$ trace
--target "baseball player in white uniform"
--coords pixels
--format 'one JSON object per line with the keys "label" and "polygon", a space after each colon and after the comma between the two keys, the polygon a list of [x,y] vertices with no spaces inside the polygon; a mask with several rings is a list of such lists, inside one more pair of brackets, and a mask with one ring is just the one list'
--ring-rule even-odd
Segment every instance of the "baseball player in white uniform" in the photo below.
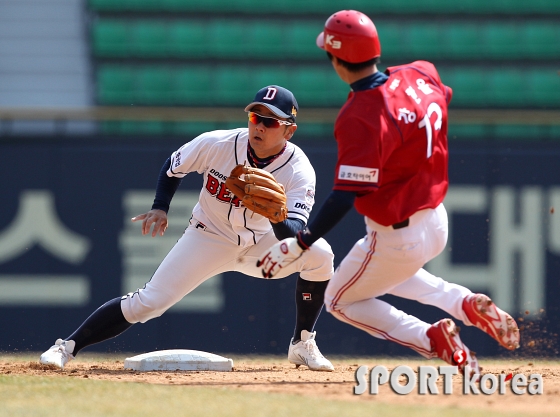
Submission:
{"label": "baseball player in white uniform", "polygon": [[[259,256],[264,250],[280,240],[294,235],[305,227],[314,202],[315,184],[315,172],[308,159],[301,149],[289,141],[297,129],[296,120],[298,105],[294,95],[287,89],[273,85],[260,89],[254,99],[245,109],[249,116],[248,128],[212,131],[202,134],[181,147],[168,158],[160,173],[153,206],[147,213],[134,217],[131,221],[142,221],[142,234],[163,235],[167,227],[167,213],[172,198],[183,177],[192,172],[202,174],[204,178],[199,200],[183,235],[165,258],[144,288],[109,301],[100,307],[73,333],[65,339],[58,339],[52,347],[41,355],[40,363],[56,365],[61,368],[83,348],[119,335],[135,323],[142,323],[159,316],[206,280],[220,273],[235,271],[262,279],[261,269],[255,266]],[[333,253],[327,242],[321,239],[307,252],[274,278],[282,278],[299,272],[296,288],[296,323],[287,358],[297,366],[304,365],[315,371],[333,371],[333,366],[321,353],[316,344],[313,328],[322,308],[326,286],[333,273]],[[225,186],[225,180],[235,166],[244,163],[269,171],[284,188],[287,196],[288,220],[274,224],[266,218],[247,209]]]}

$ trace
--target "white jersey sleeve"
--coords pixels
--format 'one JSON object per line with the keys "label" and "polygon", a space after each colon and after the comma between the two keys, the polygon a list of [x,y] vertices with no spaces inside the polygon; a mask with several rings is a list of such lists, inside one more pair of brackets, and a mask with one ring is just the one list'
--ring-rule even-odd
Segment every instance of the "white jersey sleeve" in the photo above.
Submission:
{"label": "white jersey sleeve", "polygon": [[201,175],[207,168],[209,163],[208,158],[212,153],[212,148],[219,138],[212,132],[207,132],[200,135],[182,146],[171,155],[171,163],[167,175],[172,177],[184,178],[188,173],[196,171]]}
{"label": "white jersey sleeve", "polygon": [[300,219],[306,224],[314,203],[316,180],[316,174],[310,162],[307,157],[299,147],[292,144],[287,148],[294,153],[286,164],[277,170],[272,171],[277,181],[283,185],[286,191],[287,198],[288,218]]}

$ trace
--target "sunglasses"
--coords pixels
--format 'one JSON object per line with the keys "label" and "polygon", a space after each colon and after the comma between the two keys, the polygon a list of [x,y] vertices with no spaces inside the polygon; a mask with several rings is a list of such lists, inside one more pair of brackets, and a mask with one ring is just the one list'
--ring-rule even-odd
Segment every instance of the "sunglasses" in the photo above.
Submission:
{"label": "sunglasses", "polygon": [[266,128],[277,128],[283,125],[293,125],[293,123],[267,116],[262,116],[256,113],[252,112],[248,112],[248,118],[251,123],[257,125],[262,122]]}

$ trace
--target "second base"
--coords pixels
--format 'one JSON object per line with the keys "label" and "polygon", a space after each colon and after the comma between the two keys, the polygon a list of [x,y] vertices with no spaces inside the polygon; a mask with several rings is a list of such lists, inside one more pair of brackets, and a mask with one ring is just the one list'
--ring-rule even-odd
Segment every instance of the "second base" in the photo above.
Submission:
{"label": "second base", "polygon": [[187,350],[175,349],[173,350],[166,350],[149,352],[125,359],[124,368],[140,371],[173,371],[177,370],[192,371],[233,371],[233,360],[221,356],[206,352],[193,350]]}

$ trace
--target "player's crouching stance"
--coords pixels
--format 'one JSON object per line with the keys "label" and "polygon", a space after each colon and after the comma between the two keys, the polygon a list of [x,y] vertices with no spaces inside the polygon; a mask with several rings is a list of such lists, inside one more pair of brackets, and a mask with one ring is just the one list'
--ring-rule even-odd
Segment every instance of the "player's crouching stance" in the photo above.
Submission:
{"label": "player's crouching stance", "polygon": [[[159,316],[206,280],[220,273],[235,271],[261,278],[262,274],[256,263],[262,252],[280,240],[294,235],[305,227],[314,202],[315,172],[303,151],[289,141],[297,129],[296,120],[298,105],[292,92],[278,86],[269,86],[260,90],[245,110],[249,116],[248,128],[207,132],[187,143],[171,155],[160,172],[154,203],[150,212],[135,217],[131,221],[142,221],[142,233],[156,235],[163,235],[167,227],[167,213],[173,196],[184,176],[195,171],[203,175],[203,187],[185,232],[163,261],[151,279],[142,289],[109,301],[100,307],[73,333],[65,339],[60,339],[40,357],[41,363],[62,367],[85,347],[119,335],[135,323],[142,323]],[[323,305],[325,288],[333,273],[333,253],[327,242],[321,239],[308,251],[275,276],[279,279],[299,272],[296,288],[296,323],[288,354],[289,362],[317,371],[334,371],[333,365],[318,350],[313,329]],[[267,192],[267,185],[275,191]]]}
{"label": "player's crouching stance", "polygon": [[377,298],[387,293],[438,307],[468,325],[477,326],[495,339],[506,349],[513,350],[519,346],[519,330],[513,318],[494,304],[486,295],[473,293],[465,287],[447,282],[421,268],[444,249],[448,235],[447,213],[442,203],[448,188],[447,107],[453,91],[443,84],[433,63],[421,61],[389,68],[383,74],[377,70],[381,49],[376,29],[372,21],[364,14],[353,10],[344,10],[331,15],[317,39],[317,45],[328,53],[332,66],[342,80],[351,86],[352,90],[335,123],[334,134],[339,148],[333,190],[313,222],[295,238],[289,238],[266,250],[259,263],[265,274],[272,276],[315,244],[317,240],[335,226],[353,206],[365,217],[367,235],[358,241],[343,260],[329,283],[325,296],[326,309],[339,319],[367,332],[375,337],[392,341],[411,348],[428,358],[437,357],[464,370],[468,364],[474,373],[480,374],[477,358],[461,341],[457,327],[451,319],[444,319],[431,325],[401,311]]}

